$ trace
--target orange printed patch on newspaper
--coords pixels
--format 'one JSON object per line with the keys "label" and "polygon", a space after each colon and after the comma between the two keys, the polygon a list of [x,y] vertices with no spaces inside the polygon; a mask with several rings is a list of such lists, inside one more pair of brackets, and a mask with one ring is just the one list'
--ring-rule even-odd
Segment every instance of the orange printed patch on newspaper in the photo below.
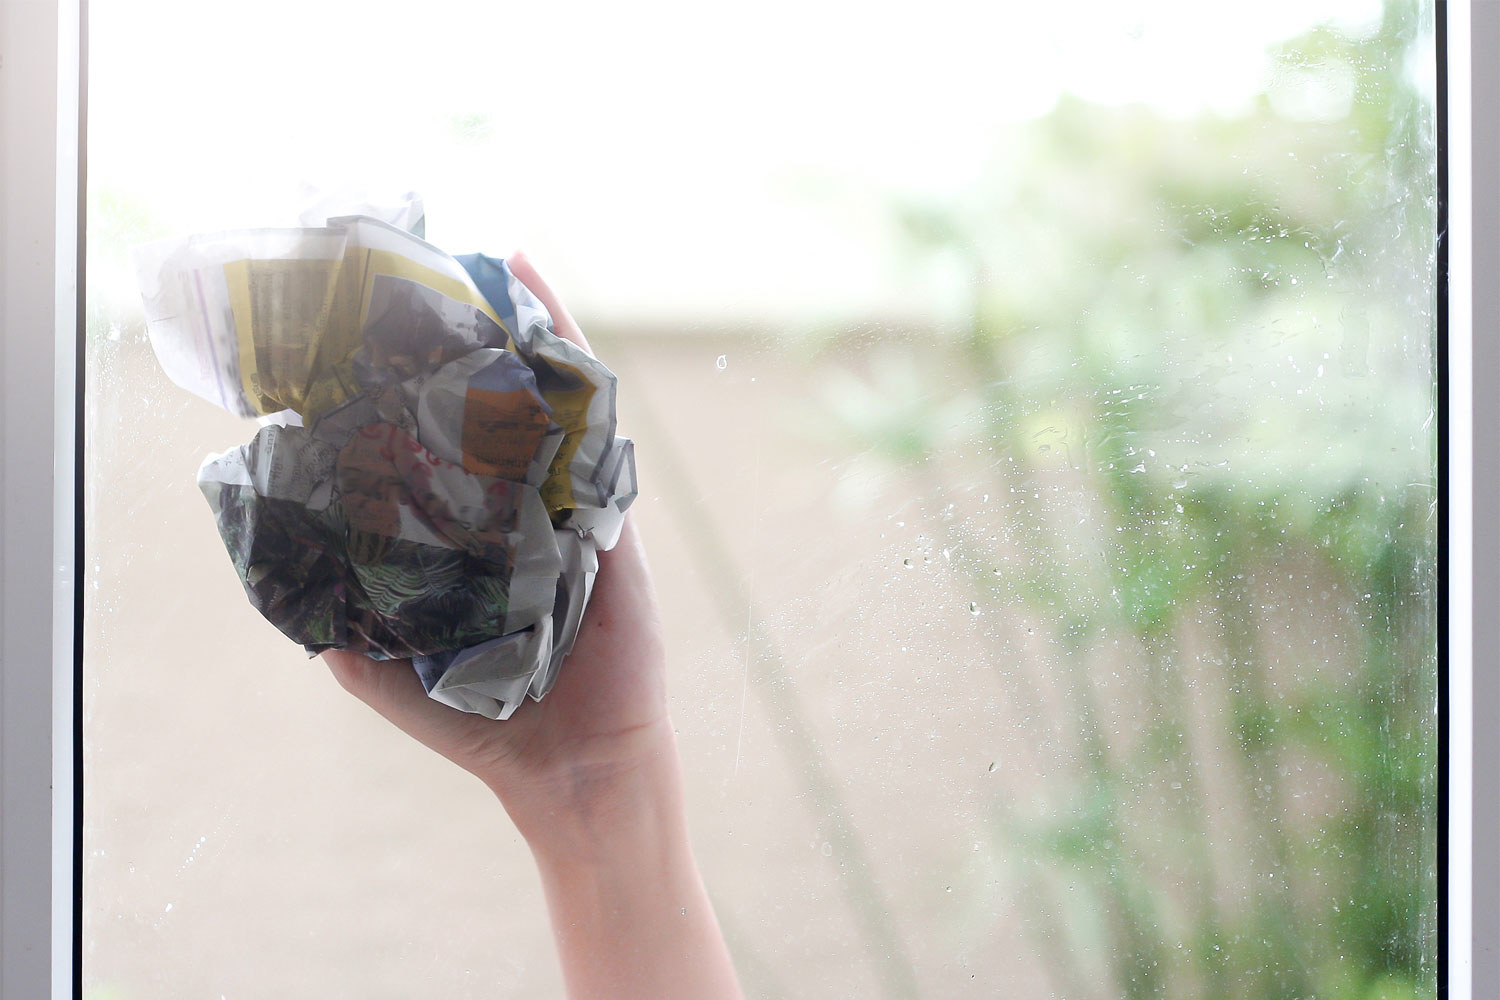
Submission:
{"label": "orange printed patch on newspaper", "polygon": [[505,392],[471,386],[466,391],[461,443],[463,466],[469,473],[516,481],[524,480],[549,424],[549,417],[540,404],[535,393],[523,387]]}

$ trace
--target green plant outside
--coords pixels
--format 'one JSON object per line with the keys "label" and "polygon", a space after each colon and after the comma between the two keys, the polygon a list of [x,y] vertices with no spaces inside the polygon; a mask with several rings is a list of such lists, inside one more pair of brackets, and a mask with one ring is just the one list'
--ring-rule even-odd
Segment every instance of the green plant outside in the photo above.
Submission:
{"label": "green plant outside", "polygon": [[[1069,691],[1067,780],[1043,803],[996,802],[990,847],[1041,911],[1031,923],[1060,995],[1181,998],[1433,997],[1436,993],[1436,448],[1434,376],[1435,199],[1433,116],[1410,67],[1431,34],[1414,4],[1389,3],[1379,31],[1361,39],[1321,26],[1270,53],[1278,79],[1337,74],[1353,95],[1344,113],[1311,122],[1289,119],[1269,92],[1242,117],[1169,121],[1144,108],[1108,109],[1067,99],[1002,152],[1006,168],[953,204],[896,203],[894,219],[913,263],[942,263],[966,273],[974,295],[968,328],[930,340],[895,339],[825,380],[825,409],[853,448],[930,479],[943,463],[999,498],[1000,543],[986,545],[945,526],[964,557],[977,606],[1025,606],[1048,630],[1046,662],[1032,668]],[[1108,734],[1136,721],[1103,694],[1088,666],[1107,662],[1132,674],[1149,706],[1140,740],[1126,747]],[[1303,772],[1320,774],[1321,807],[1301,808]],[[1231,830],[1213,799],[1228,785],[1243,827]],[[1197,704],[1221,691],[1223,711],[1208,721]],[[1217,743],[1225,752],[1204,760],[1195,749]],[[832,350],[815,363],[842,368]]]}

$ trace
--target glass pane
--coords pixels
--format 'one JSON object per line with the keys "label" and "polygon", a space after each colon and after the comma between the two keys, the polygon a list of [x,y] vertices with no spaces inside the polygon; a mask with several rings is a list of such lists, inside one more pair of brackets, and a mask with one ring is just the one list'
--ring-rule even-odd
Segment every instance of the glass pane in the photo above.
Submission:
{"label": "glass pane", "polygon": [[671,644],[671,699],[687,770],[694,844],[748,995],[759,997],[1414,998],[1435,996],[1436,589],[1433,48],[1430,2],[1124,3],[1106,9],[932,2],[913,9],[771,2],[737,14],[699,5],[502,5],[442,2],[368,10],[317,0],[225,8],[176,0],[93,0],[91,15],[85,873],[85,992],[90,998],[561,995],[560,979],[531,857],[488,792],[356,703],[248,606],[193,481],[199,462],[255,430],[168,383],[147,347],[128,247],[161,236],[293,222],[309,196],[351,188],[423,193],[429,240],[451,252],[529,250],[620,379],[620,428],[636,440],[642,493],[634,513],[650,548]]}

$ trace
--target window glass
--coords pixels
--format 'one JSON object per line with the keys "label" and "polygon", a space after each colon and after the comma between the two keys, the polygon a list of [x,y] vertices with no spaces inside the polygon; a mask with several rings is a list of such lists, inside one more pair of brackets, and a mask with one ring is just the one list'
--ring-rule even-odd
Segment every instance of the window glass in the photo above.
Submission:
{"label": "window glass", "polygon": [[671,642],[671,701],[686,764],[694,844],[748,995],[760,997],[1421,998],[1436,996],[1435,72],[1431,3],[1312,1],[1225,5],[1136,1],[1095,9],[934,1],[916,8],[771,1],[735,12],[704,4],[366,5],[281,0],[231,7],[174,0],[90,2],[84,984],[89,998],[561,995],[560,979],[530,854],[485,789],[379,720],[249,607],[193,479],[203,457],[247,441],[254,428],[169,384],[148,348],[128,248],[154,238],[251,225],[291,225],[310,198],[420,191],[430,240],[450,252],[528,250],[619,378],[620,429],[638,442],[639,504]]}

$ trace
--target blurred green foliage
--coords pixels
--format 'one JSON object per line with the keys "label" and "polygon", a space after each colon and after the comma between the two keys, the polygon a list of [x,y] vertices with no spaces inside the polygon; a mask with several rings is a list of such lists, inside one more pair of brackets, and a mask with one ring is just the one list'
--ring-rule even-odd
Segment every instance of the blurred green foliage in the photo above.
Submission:
{"label": "blurred green foliage", "polygon": [[[1268,90],[1245,115],[1172,121],[1142,107],[1106,108],[1067,99],[1000,150],[988,179],[947,204],[899,202],[894,215],[913,260],[958,269],[972,292],[970,323],[949,337],[888,342],[826,382],[825,407],[856,445],[911,471],[978,482],[1001,501],[987,513],[1002,529],[993,545],[966,536],[976,597],[988,605],[1023,603],[1048,630],[1043,678],[1069,692],[1063,741],[1071,750],[1055,794],[1033,808],[996,802],[994,852],[1013,864],[1061,996],[1189,998],[1428,997],[1436,996],[1436,750],[1435,195],[1433,110],[1417,85],[1419,47],[1432,45],[1425,6],[1391,1],[1377,32],[1359,38],[1320,26],[1271,52]],[[1143,717],[1100,685],[1101,666],[1126,672],[1150,709]]]}

